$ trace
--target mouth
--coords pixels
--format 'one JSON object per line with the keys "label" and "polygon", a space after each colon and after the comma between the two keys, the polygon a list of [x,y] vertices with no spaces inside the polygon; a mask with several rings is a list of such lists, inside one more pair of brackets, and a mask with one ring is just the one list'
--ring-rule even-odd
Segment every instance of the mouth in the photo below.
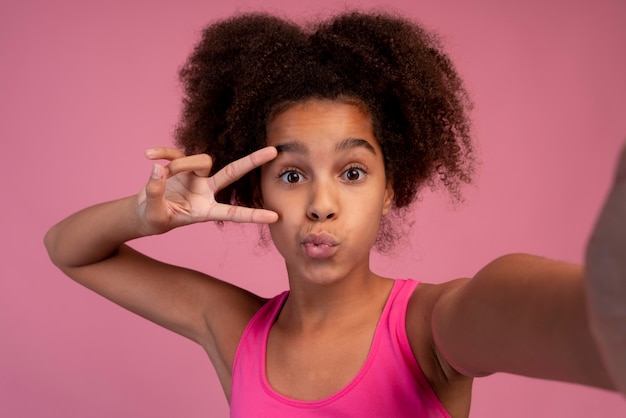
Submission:
{"label": "mouth", "polygon": [[325,245],[330,246],[334,246],[338,245],[337,239],[333,236],[329,234],[325,233],[313,233],[306,235],[302,241],[302,244]]}
{"label": "mouth", "polygon": [[321,260],[331,258],[336,252],[338,248],[338,241],[332,235],[326,234],[308,234],[302,241],[302,245],[307,256],[313,259]]}

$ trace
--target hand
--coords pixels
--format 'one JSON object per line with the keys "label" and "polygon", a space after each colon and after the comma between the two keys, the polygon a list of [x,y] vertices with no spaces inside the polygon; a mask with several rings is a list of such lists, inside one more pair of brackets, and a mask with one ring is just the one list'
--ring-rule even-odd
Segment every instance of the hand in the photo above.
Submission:
{"label": "hand", "polygon": [[150,160],[164,159],[171,162],[165,166],[154,164],[150,178],[144,189],[138,195],[137,211],[145,235],[162,233],[177,227],[198,222],[221,221],[263,223],[272,223],[278,220],[278,215],[270,210],[248,208],[219,203],[215,199],[216,193],[252,170],[275,158],[277,154],[275,147],[266,147],[229,164],[209,178],[212,165],[212,159],[206,154],[186,156],[179,150],[171,148],[158,148],[147,150],[146,155]]}
{"label": "hand", "polygon": [[617,388],[626,396],[626,145],[622,151],[619,161],[614,182],[588,244],[586,255],[586,278],[590,324],[606,366]]}

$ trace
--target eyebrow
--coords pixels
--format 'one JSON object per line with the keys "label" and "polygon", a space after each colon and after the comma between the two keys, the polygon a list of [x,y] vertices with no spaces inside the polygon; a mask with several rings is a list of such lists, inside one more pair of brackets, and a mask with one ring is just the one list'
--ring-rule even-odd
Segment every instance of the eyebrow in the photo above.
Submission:
{"label": "eyebrow", "polygon": [[357,138],[346,138],[339,143],[336,147],[336,151],[342,151],[361,147],[366,149],[375,155],[377,154],[373,146],[367,141],[363,139]]}
{"label": "eyebrow", "polygon": [[[377,154],[374,147],[366,140],[358,138],[346,138],[336,145],[335,150],[338,152],[361,147],[369,151],[375,155]],[[304,144],[298,141],[291,141],[275,146],[278,152],[278,153],[287,152],[308,155],[308,147]]]}
{"label": "eyebrow", "polygon": [[308,148],[303,144],[297,141],[291,141],[293,142],[288,142],[275,146],[278,152],[279,153],[288,152],[302,154],[308,154]]}

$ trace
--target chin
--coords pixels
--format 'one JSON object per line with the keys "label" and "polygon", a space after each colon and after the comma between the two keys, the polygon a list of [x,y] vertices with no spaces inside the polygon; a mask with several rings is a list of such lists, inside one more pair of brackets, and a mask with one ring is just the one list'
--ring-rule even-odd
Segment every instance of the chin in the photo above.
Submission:
{"label": "chin", "polygon": [[313,285],[323,286],[332,285],[340,282],[351,275],[355,269],[347,269],[333,260],[309,260],[305,261],[301,261],[294,264],[296,267],[292,269],[287,266],[290,277],[295,279],[299,278],[304,282]]}

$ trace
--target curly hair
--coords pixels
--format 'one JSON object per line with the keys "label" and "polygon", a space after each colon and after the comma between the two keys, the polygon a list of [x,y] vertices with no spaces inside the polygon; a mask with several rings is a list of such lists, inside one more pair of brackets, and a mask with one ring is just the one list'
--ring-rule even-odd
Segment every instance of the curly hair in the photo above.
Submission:
{"label": "curly hair", "polygon": [[[443,185],[455,199],[460,199],[460,185],[471,181],[474,165],[469,116],[472,104],[451,61],[441,48],[438,38],[415,23],[390,14],[350,12],[319,22],[301,25],[270,15],[257,13],[240,15],[210,25],[204,29],[201,39],[179,73],[184,87],[183,111],[176,132],[177,143],[187,154],[208,153],[214,160],[213,172],[265,145],[266,127],[272,117],[291,104],[313,98],[358,101],[370,112],[375,136],[381,146],[387,178],[393,182],[395,210],[405,208],[414,201],[421,187]],[[258,173],[252,173],[221,191],[216,198],[221,201],[254,207],[254,191],[258,184]]]}

